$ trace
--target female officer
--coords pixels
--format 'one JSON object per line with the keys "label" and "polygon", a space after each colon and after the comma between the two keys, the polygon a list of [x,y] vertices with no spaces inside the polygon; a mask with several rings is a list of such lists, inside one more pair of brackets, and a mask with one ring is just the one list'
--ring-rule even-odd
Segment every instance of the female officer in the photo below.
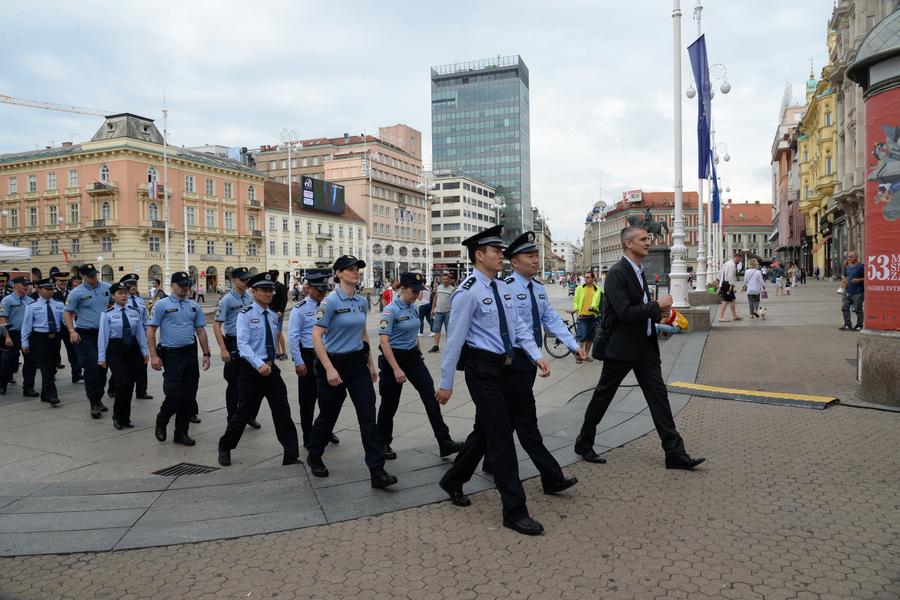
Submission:
{"label": "female officer", "polygon": [[109,368],[116,380],[113,423],[116,429],[120,429],[133,426],[130,420],[132,393],[136,383],[149,359],[149,351],[143,323],[143,313],[126,304],[129,297],[128,286],[123,283],[114,283],[110,288],[114,304],[100,315],[98,338],[98,365],[104,369]]}
{"label": "female officer", "polygon": [[356,286],[360,280],[359,269],[366,264],[353,256],[344,255],[336,260],[333,267],[337,286],[322,302],[317,311],[317,320],[313,329],[313,343],[319,363],[316,368],[320,412],[313,425],[308,446],[308,462],[311,472],[318,477],[328,477],[328,471],[321,459],[348,391],[356,410],[367,465],[370,470],[372,488],[381,489],[397,483],[397,478],[383,470],[385,458],[379,447],[375,419],[375,393],[373,384],[377,377],[369,350],[366,318],[369,308],[367,299],[357,293]]}
{"label": "female officer", "polygon": [[395,459],[396,455],[390,446],[392,439],[393,419],[398,407],[403,384],[408,379],[419,393],[438,444],[441,458],[459,452],[463,444],[452,440],[447,426],[442,419],[440,408],[436,400],[433,380],[422,358],[417,339],[419,327],[418,313],[413,301],[425,287],[424,277],[417,273],[403,273],[400,277],[399,287],[390,304],[386,306],[380,322],[379,337],[382,355],[378,360],[380,372],[379,387],[381,402],[378,413],[377,428],[381,450],[386,459]]}

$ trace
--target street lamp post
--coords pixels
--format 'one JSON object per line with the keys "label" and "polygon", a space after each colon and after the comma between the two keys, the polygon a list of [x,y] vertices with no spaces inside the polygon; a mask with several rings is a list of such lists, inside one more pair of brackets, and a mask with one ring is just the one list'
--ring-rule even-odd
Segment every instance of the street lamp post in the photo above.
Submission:
{"label": "street lamp post", "polygon": [[689,308],[687,284],[688,275],[686,270],[684,236],[682,168],[682,116],[681,93],[682,80],[681,75],[682,52],[681,43],[681,19],[680,0],[674,0],[673,16],[673,55],[674,89],[674,186],[675,197],[672,259],[670,278],[670,293],[673,299],[673,306],[677,308]]}
{"label": "street lamp post", "polygon": [[[294,251],[295,247],[293,216],[293,208],[292,191],[293,187],[292,174],[292,148],[299,136],[296,130],[289,130],[285,128],[281,132],[281,138],[287,149],[288,187],[288,219],[289,249],[288,256],[290,257]],[[288,276],[285,282],[285,286],[290,289],[294,272],[292,259],[288,257]]]}
{"label": "street lamp post", "polygon": [[505,197],[502,195],[496,195],[494,199],[494,203],[492,207],[495,211],[495,224],[499,224],[501,216],[502,211],[506,209]]}

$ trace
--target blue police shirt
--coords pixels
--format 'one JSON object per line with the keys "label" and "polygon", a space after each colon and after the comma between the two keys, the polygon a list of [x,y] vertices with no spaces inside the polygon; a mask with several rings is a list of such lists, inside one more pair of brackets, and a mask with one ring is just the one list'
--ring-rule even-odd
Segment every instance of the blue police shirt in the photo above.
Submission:
{"label": "blue police shirt", "polygon": [[26,307],[35,301],[27,295],[18,296],[16,292],[12,292],[5,296],[0,303],[0,317],[5,317],[7,322],[8,329],[16,331],[21,329],[24,318]]}
{"label": "blue police shirt", "polygon": [[304,349],[313,350],[312,333],[313,327],[316,322],[316,313],[320,305],[309,295],[307,298],[295,304],[290,314],[288,340],[295,366],[300,366],[304,364],[300,351],[301,344]]}
{"label": "blue police shirt", "polygon": [[21,348],[29,348],[29,339],[32,332],[36,332],[49,333],[47,305],[49,303],[56,325],[56,332],[63,331],[62,318],[64,310],[64,305],[59,301],[52,299],[48,301],[40,299],[28,304],[25,309],[21,329]]}
{"label": "blue police shirt", "polygon": [[317,319],[315,325],[327,330],[324,336],[324,341],[327,353],[344,353],[357,351],[363,348],[362,334],[366,326],[366,318],[369,308],[367,297],[357,294],[347,297],[339,287],[324,298],[316,313]]}
{"label": "blue police shirt", "polygon": [[141,313],[127,304],[124,309],[116,305],[108,309],[101,316],[98,338],[98,362],[105,362],[108,343],[110,339],[123,339],[123,315],[128,319],[132,336],[139,346],[144,357],[149,357],[149,351]]}
{"label": "blue police shirt", "polygon": [[153,307],[149,325],[159,328],[159,333],[158,343],[165,348],[178,348],[194,344],[196,329],[205,326],[205,317],[199,304],[187,298],[180,299],[173,294],[156,302]]}
{"label": "blue police shirt", "polygon": [[108,308],[111,298],[109,290],[110,285],[99,280],[96,286],[91,286],[85,281],[71,291],[68,297],[65,310],[76,315],[76,328],[93,329],[99,329],[100,314]]}
{"label": "blue police shirt", "polygon": [[[564,322],[549,303],[547,291],[541,283],[515,272],[505,280],[514,294],[515,302],[519,318],[524,321],[529,330],[533,330],[533,318],[531,292],[533,292],[541,322],[540,325],[563,343],[574,353],[578,350],[579,346]],[[532,286],[530,291],[528,285]]]}
{"label": "blue police shirt", "polygon": [[[280,317],[272,308],[263,309],[258,303],[254,302],[238,314],[236,325],[237,346],[240,356],[252,364],[258,370],[266,361],[267,356],[265,319],[268,319],[272,337],[273,348],[277,341],[277,336]],[[267,315],[262,315],[265,310]]]}
{"label": "blue police shirt", "polygon": [[229,293],[225,294],[219,303],[215,318],[216,323],[221,321],[223,334],[227,336],[236,336],[236,324],[239,312],[248,306],[253,302],[252,297],[249,292],[245,291],[241,296],[233,288]]}
{"label": "blue police shirt", "polygon": [[149,324],[149,312],[146,307],[144,299],[138,294],[130,294],[126,302],[126,305],[137,311],[141,314],[141,321],[144,328]]}
{"label": "blue police shirt", "polygon": [[386,307],[380,320],[379,335],[389,336],[389,343],[392,349],[408,350],[415,347],[420,326],[417,307],[403,302],[397,294],[392,302]]}
{"label": "blue police shirt", "polygon": [[499,295],[503,304],[510,340],[516,346],[521,347],[535,362],[543,357],[535,342],[532,331],[518,315],[513,300],[513,291],[502,279],[492,279],[477,269],[472,274],[454,293],[451,298],[451,316],[446,344],[441,365],[441,389],[451,390],[456,367],[463,345],[467,344],[475,348],[499,354],[506,354],[500,331],[499,311],[494,298],[491,282],[495,281]]}

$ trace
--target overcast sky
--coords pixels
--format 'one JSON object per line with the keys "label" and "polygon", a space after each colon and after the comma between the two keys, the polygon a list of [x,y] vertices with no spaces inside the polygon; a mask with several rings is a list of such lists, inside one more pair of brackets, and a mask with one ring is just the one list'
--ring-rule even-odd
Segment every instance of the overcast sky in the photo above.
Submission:
{"label": "overcast sky", "polygon": [[[554,238],[580,239],[585,215],[597,199],[614,203],[625,189],[673,190],[673,89],[672,2],[660,0],[508,1],[285,2],[167,1],[0,2],[0,46],[5,66],[0,72],[0,94],[120,112],[128,111],[160,120],[164,88],[168,98],[170,136],[174,144],[248,146],[277,142],[282,127],[295,128],[303,138],[355,133],[401,122],[424,131],[426,164],[430,162],[430,66],[518,53],[530,68],[531,114],[532,203],[548,214]],[[833,0],[706,0],[702,14],[711,63],[724,63],[733,92],[715,97],[713,109],[718,141],[726,143],[732,161],[719,167],[735,201],[770,201],[770,151],[786,82],[801,99],[811,58],[818,74],[827,56],[825,41]],[[89,139],[100,125],[98,118],[0,104],[0,153]],[[684,189],[696,189],[696,103],[683,95]],[[696,39],[692,0],[682,0],[683,48]],[[689,62],[683,51],[683,90],[689,85]]]}

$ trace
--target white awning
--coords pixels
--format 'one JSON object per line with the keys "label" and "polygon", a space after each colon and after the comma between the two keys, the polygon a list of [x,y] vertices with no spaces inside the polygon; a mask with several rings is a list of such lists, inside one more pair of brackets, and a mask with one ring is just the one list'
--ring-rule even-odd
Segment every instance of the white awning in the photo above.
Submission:
{"label": "white awning", "polygon": [[0,261],[27,260],[31,258],[31,250],[28,248],[22,248],[0,244]]}

